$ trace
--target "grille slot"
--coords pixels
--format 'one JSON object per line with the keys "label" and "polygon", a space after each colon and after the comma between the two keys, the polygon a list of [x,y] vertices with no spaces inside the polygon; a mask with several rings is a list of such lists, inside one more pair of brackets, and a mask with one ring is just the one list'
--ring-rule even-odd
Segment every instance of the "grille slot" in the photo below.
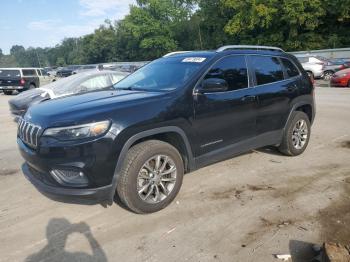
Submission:
{"label": "grille slot", "polygon": [[22,118],[20,118],[18,122],[18,135],[21,140],[26,144],[33,148],[37,148],[39,139],[38,139],[40,134],[41,128],[42,127],[33,124],[27,121],[26,121]]}

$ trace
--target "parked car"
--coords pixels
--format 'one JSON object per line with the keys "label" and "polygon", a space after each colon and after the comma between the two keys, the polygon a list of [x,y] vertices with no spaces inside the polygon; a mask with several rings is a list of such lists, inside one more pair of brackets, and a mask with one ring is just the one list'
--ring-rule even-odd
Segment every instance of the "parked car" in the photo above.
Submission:
{"label": "parked car", "polygon": [[347,63],[341,61],[337,61],[331,62],[333,61],[328,61],[325,65],[323,70],[324,70],[322,77],[325,80],[330,80],[334,73],[343,69],[345,69],[349,67]]}
{"label": "parked car", "polygon": [[56,71],[56,76],[60,77],[64,77],[71,76],[75,70],[79,69],[81,67],[77,65],[71,65],[73,66],[69,66]]}
{"label": "parked car", "polygon": [[39,78],[39,86],[43,86],[55,81],[56,81],[56,77],[48,74],[45,70],[41,68],[37,68],[37,70],[36,68],[37,74]]}
{"label": "parked car", "polygon": [[78,203],[84,201],[112,204],[116,194],[129,209],[137,213],[147,213],[159,211],[173,201],[180,189],[184,174],[210,164],[256,148],[272,145],[288,156],[301,155],[308,145],[312,123],[315,115],[314,96],[314,87],[308,75],[295,57],[278,48],[249,46],[224,46],[215,51],[202,51],[173,54],[153,61],[114,85],[115,90],[94,92],[53,100],[30,107],[19,123],[17,143],[20,151],[26,162],[22,167],[24,175],[39,191],[56,200]]}
{"label": "parked car", "polygon": [[315,79],[317,78],[321,78],[323,75],[324,70],[327,59],[319,56],[305,55],[307,56],[297,56],[297,58],[306,72],[310,75],[309,76]]}
{"label": "parked car", "polygon": [[5,95],[10,95],[15,91],[21,92],[26,90],[33,89],[40,86],[40,79],[36,68],[0,68],[0,90],[2,90]]}
{"label": "parked car", "polygon": [[336,87],[350,87],[350,68],[336,72],[331,78],[331,80],[330,82],[331,86]]}
{"label": "parked car", "polygon": [[40,103],[44,101],[56,98],[88,92],[95,91],[93,90],[109,89],[116,83],[129,74],[123,72],[107,71],[100,72],[96,71],[97,72],[87,72],[61,79],[57,81],[37,89],[24,92],[9,101],[10,113],[16,118],[24,115],[28,108],[32,105]]}
{"label": "parked car", "polygon": [[91,70],[97,70],[99,69],[99,65],[84,65],[80,67],[72,72],[72,74],[76,74],[84,72]]}

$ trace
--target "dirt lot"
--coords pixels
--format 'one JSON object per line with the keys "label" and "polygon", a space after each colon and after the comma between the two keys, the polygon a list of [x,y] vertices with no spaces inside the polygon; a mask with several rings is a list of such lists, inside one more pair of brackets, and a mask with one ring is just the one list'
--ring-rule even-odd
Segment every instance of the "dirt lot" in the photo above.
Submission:
{"label": "dirt lot", "polygon": [[54,202],[41,195],[21,174],[20,167],[22,160],[17,151],[15,140],[16,126],[12,121],[7,108],[8,97],[0,94],[0,201],[0,261],[171,261],[275,261],[273,254],[291,253],[295,261],[308,261],[312,255],[310,243],[319,244],[326,240],[350,244],[350,89],[317,88],[317,115],[308,149],[302,156],[293,158],[283,156],[268,148],[257,150],[235,158],[202,169],[186,176],[181,190],[175,202],[163,211],[150,215],[135,215],[115,205],[106,209],[101,206],[88,206],[72,205]]}

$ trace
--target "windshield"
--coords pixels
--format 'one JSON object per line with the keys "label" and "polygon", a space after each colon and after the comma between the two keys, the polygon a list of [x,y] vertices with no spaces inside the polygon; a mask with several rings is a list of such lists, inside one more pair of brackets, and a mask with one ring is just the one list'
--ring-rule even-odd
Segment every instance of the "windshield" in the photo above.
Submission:
{"label": "windshield", "polygon": [[166,59],[160,59],[153,62],[143,67],[134,73],[114,85],[115,88],[120,89],[127,89],[159,91],[164,91],[173,90],[181,86],[204,64],[205,58],[200,58],[203,60],[197,60],[197,63],[193,60],[185,58],[168,58]]}
{"label": "windshield", "polygon": [[20,71],[18,70],[4,70],[0,69],[0,77],[6,77],[13,78],[20,77]]}

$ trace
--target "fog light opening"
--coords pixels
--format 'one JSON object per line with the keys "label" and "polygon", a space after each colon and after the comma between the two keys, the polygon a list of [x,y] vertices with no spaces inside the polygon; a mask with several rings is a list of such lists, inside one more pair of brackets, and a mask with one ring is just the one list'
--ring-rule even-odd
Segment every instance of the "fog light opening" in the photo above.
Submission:
{"label": "fog light opening", "polygon": [[65,186],[80,187],[84,187],[88,185],[88,180],[84,173],[81,171],[70,169],[54,169],[50,171],[50,173],[57,182]]}

